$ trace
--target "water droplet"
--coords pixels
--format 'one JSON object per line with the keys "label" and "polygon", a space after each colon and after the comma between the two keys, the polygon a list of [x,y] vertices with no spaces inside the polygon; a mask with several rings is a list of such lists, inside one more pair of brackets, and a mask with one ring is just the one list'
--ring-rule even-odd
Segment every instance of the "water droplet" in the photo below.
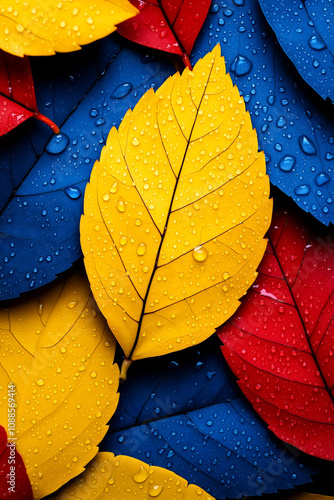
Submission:
{"label": "water droplet", "polygon": [[36,380],[37,385],[39,386],[43,386],[44,384],[45,383],[43,379],[40,379]]}
{"label": "water droplet", "polygon": [[138,472],[132,476],[135,482],[140,483],[144,482],[147,478],[148,477],[148,473],[143,466],[141,466]]}
{"label": "water droplet", "polygon": [[68,197],[72,199],[79,199],[82,193],[80,189],[78,187],[74,186],[69,186],[65,188],[64,191]]}
{"label": "water droplet", "polygon": [[330,179],[329,175],[325,172],[322,172],[317,175],[315,180],[317,185],[320,186],[321,186],[329,182],[330,180]]}
{"label": "water droplet", "polygon": [[290,155],[286,155],[280,160],[279,165],[280,170],[284,171],[285,172],[290,172],[294,166],[296,161],[296,159],[294,156]]}
{"label": "water droplet", "polygon": [[245,0],[233,0],[234,5],[239,6],[244,6]]}
{"label": "water droplet", "polygon": [[283,126],[287,124],[287,121],[285,117],[283,116],[281,116],[277,119],[276,124],[278,128],[282,128]]}
{"label": "water droplet", "polygon": [[72,301],[67,303],[67,307],[70,309],[72,309],[79,303],[76,301]]}
{"label": "water droplet", "polygon": [[246,75],[250,71],[252,67],[252,63],[247,57],[242,55],[237,55],[233,60],[230,67],[230,71],[234,73],[235,73],[236,76],[241,76]]}
{"label": "water droplet", "polygon": [[97,377],[97,373],[95,371],[91,371],[93,372],[90,372],[90,376],[93,378],[96,378]]}
{"label": "water droplet", "polygon": [[118,85],[113,92],[110,97],[112,98],[119,99],[123,98],[129,94],[133,88],[131,83],[125,83]]}
{"label": "water droplet", "polygon": [[193,258],[198,262],[204,262],[207,258],[208,257],[208,253],[205,247],[199,246],[195,248],[192,253]]}
{"label": "water droplet", "polygon": [[93,108],[92,108],[90,112],[90,116],[93,117],[97,117],[99,113],[99,111],[97,109]]}
{"label": "water droplet", "polygon": [[149,489],[148,493],[151,497],[155,497],[159,496],[163,489],[163,486],[156,485]]}
{"label": "water droplet", "polygon": [[315,155],[316,153],[316,148],[314,144],[311,139],[306,136],[307,135],[303,135],[299,137],[299,144],[303,152],[308,155]]}
{"label": "water droplet", "polygon": [[326,48],[326,44],[324,42],[319,36],[315,35],[314,35],[309,38],[308,43],[311,48],[318,51],[322,50]]}
{"label": "water droplet", "polygon": [[140,143],[139,139],[136,137],[134,137],[131,142],[133,142],[131,143],[135,146],[138,146]]}
{"label": "water droplet", "polygon": [[38,309],[37,313],[38,311],[39,316],[42,316],[43,315],[44,307],[43,303],[39,302],[38,305]]}
{"label": "water droplet", "polygon": [[143,242],[139,244],[137,248],[137,254],[138,256],[142,256],[145,255],[147,249],[147,245]]}
{"label": "water droplet", "polygon": [[115,181],[112,186],[111,186],[109,190],[110,192],[110,193],[114,194],[118,191],[119,185],[118,181]]}
{"label": "water droplet", "polygon": [[295,194],[301,196],[303,196],[309,194],[310,190],[310,187],[306,184],[302,184],[304,185],[297,186],[294,190]]}
{"label": "water droplet", "polygon": [[120,213],[124,213],[126,208],[124,200],[122,198],[118,198],[120,199],[118,200],[116,205],[117,209]]}
{"label": "water droplet", "polygon": [[124,244],[125,246],[128,240],[126,236],[122,236],[120,239],[120,245],[124,246]]}
{"label": "water droplet", "polygon": [[46,147],[46,151],[50,153],[51,154],[58,154],[64,151],[66,151],[65,150],[69,143],[69,138],[65,133],[61,133],[53,136]]}

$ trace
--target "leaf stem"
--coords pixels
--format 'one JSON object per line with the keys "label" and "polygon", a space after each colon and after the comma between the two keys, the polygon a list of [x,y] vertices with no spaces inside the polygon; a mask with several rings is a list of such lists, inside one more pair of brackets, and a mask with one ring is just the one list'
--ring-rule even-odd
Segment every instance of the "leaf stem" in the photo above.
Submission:
{"label": "leaf stem", "polygon": [[188,54],[184,52],[182,56],[182,60],[185,66],[186,67],[190,69],[188,70],[192,71],[193,68],[192,67]]}
{"label": "leaf stem", "polygon": [[129,368],[132,363],[132,360],[125,357],[122,363],[120,375],[119,381],[122,383],[127,379],[127,372]]}
{"label": "leaf stem", "polygon": [[42,114],[38,112],[35,113],[35,118],[45,123],[49,126],[50,126],[53,131],[55,134],[59,134],[60,132],[60,130],[58,126],[51,120]]}

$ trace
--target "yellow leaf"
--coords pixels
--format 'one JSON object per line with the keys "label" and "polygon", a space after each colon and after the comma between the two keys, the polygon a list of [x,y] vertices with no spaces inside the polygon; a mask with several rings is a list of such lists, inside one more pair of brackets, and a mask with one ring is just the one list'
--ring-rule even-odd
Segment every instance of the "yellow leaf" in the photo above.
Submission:
{"label": "yellow leaf", "polygon": [[81,241],[86,268],[95,298],[126,355],[131,360],[160,355],[180,350],[203,341],[233,314],[239,305],[239,300],[256,278],[256,269],[267,246],[263,237],[271,221],[272,203],[269,199],[269,180],[265,173],[264,153],[258,153],[257,137],[242,98],[226,73],[224,61],[218,46],[197,63],[193,72],[187,70],[168,79],[156,93],[151,89],[142,98],[133,111],[128,111],[118,130],[112,129],[99,161],[95,163],[85,195],[84,212],[81,222]]}
{"label": "yellow leaf", "polygon": [[138,11],[126,0],[97,0],[93,3],[89,0],[39,0],[30,4],[24,0],[2,0],[0,11],[0,49],[17,56],[52,55],[56,52],[67,52],[79,50],[81,45],[90,43],[105,36],[116,30],[115,25],[136,15]]}
{"label": "yellow leaf", "polygon": [[72,498],[76,500],[109,500],[122,500],[143,499],[152,500],[156,498],[160,500],[215,500],[212,496],[193,484],[189,485],[186,480],[169,470],[147,464],[135,458],[124,456],[116,456],[112,453],[106,452],[99,452],[83,474],[66,485],[56,494],[52,496],[52,500],[66,500]]}
{"label": "yellow leaf", "polygon": [[7,413],[9,403],[7,386],[11,381],[16,387],[16,427],[17,449],[22,456],[31,482],[35,500],[52,492],[83,471],[85,466],[98,452],[97,446],[107,431],[107,423],[115,411],[118,401],[118,367],[114,363],[115,341],[103,317],[98,311],[86,278],[82,273],[72,275],[69,279],[58,281],[41,294],[0,311],[1,346],[0,389],[0,422],[6,429],[9,437],[14,437],[9,433]]}

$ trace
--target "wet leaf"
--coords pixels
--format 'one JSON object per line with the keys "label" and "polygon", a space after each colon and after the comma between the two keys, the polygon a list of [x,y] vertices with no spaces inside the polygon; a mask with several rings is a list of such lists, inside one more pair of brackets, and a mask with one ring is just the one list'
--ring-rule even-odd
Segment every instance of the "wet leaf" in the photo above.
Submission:
{"label": "wet leaf", "polygon": [[189,65],[189,56],[197,36],[204,22],[212,0],[132,0],[131,3],[139,10],[139,14],[135,19],[123,22],[118,28],[118,32],[126,38],[139,44],[182,56],[186,64]]}
{"label": "wet leaf", "polygon": [[221,353],[218,338],[214,335],[200,346],[159,358],[135,362],[128,380],[120,386],[120,402],[107,435],[99,447],[103,451],[112,451],[116,454],[128,455],[168,469],[181,475],[190,483],[195,483],[219,499],[255,496],[271,493],[311,481],[310,475],[316,473],[317,469],[308,465],[301,453],[285,445],[274,436],[242,395]]}
{"label": "wet leaf", "polygon": [[42,0],[36,5],[31,7],[23,0],[16,1],[14,6],[12,0],[3,0],[0,15],[0,49],[17,56],[51,55],[57,52],[68,52],[79,50],[81,46],[106,36],[116,29],[115,25],[132,17],[138,12],[127,0],[96,0],[93,6],[88,0],[63,0],[59,3],[55,0]]}
{"label": "wet leaf", "polygon": [[[157,61],[150,52],[122,47],[113,40],[107,39],[84,49],[82,53],[55,56],[57,85],[49,87],[52,77],[38,80],[39,94],[52,111],[51,117],[61,125],[61,135],[53,137],[44,150],[46,135],[39,141],[41,130],[36,126],[30,136],[24,123],[21,127],[22,134],[18,129],[0,139],[3,148],[0,155],[0,178],[2,183],[14,188],[0,216],[0,300],[16,297],[21,293],[38,287],[50,282],[61,272],[69,268],[74,261],[81,257],[79,234],[79,222],[83,204],[83,193],[93,165],[99,155],[111,126],[118,124],[128,109],[133,106],[150,86],[161,84],[174,68],[170,65]],[[43,71],[43,65],[51,64],[50,59],[42,58],[42,69],[34,59],[36,73]],[[10,193],[2,187],[5,197]]]}
{"label": "wet leaf", "polygon": [[116,456],[112,453],[100,452],[88,466],[85,472],[65,486],[56,494],[52,496],[52,500],[66,500],[71,497],[80,499],[87,498],[91,500],[120,499],[125,500],[155,498],[162,500],[215,500],[212,496],[193,484],[188,485],[187,481],[178,475],[168,470],[158,467],[150,466],[142,461],[126,456]]}
{"label": "wet leaf", "polygon": [[81,224],[81,241],[87,273],[98,304],[128,358],[134,360],[173,352],[201,342],[213,333],[216,327],[229,318],[239,305],[239,300],[253,281],[266,244],[262,237],[270,223],[272,207],[263,153],[258,154],[256,135],[238,92],[226,72],[218,47],[195,65],[194,73],[187,70],[171,78],[156,92],[150,91],[142,98],[133,111],[127,113],[118,130],[112,128],[100,160],[95,164],[85,195],[84,213]]}
{"label": "wet leaf", "polygon": [[224,0],[224,6],[214,1],[212,7],[194,46],[192,60],[196,61],[211,49],[216,43],[220,42],[227,67],[231,74],[233,81],[238,87],[244,98],[254,126],[257,131],[260,148],[265,151],[268,174],[271,182],[292,198],[304,210],[308,212],[325,224],[334,223],[334,184],[333,171],[334,149],[334,117],[332,108],[315,94],[299,75],[279,45],[270,27],[263,16],[258,0]]}
{"label": "wet leaf", "polygon": [[333,321],[334,299],[334,247],[331,233],[311,224],[293,210],[278,209],[274,212],[267,251],[259,269],[259,276],[237,313],[218,333],[224,345],[222,349],[227,361],[239,380],[240,387],[261,417],[269,424],[269,428],[281,439],[309,454],[334,461],[334,325]]}
{"label": "wet leaf", "polygon": [[[51,58],[40,57],[30,58],[31,69],[33,74],[37,105],[42,114],[46,115],[57,124],[62,125],[69,115],[87,93],[97,79],[106,69],[111,59],[116,55],[120,48],[118,44],[113,42],[112,37],[108,37],[102,40],[84,47],[81,51],[65,54],[58,54]],[[0,210],[4,207],[13,191],[22,181],[42,153],[52,135],[52,131],[38,120],[29,120],[16,129],[12,130],[10,134],[0,137],[0,177],[1,187]],[[18,62],[28,60],[27,58],[15,58]]]}
{"label": "wet leaf", "polygon": [[[21,455],[17,452],[15,445],[15,440],[7,441],[7,434],[4,428],[0,425],[0,498],[3,500],[14,500],[19,498],[21,500],[32,500],[33,498],[31,486]],[[12,414],[8,414],[12,417],[11,423],[14,423],[14,419]],[[15,424],[11,428],[15,427]]]}
{"label": "wet leaf", "polygon": [[334,102],[334,82],[333,75],[334,39],[333,35],[334,27],[334,11],[324,0],[308,0],[301,2],[297,0],[286,0],[280,1],[260,0],[260,5],[280,44],[301,75],[309,85],[325,99],[329,97]]}
{"label": "wet leaf", "polygon": [[118,403],[118,366],[113,364],[115,347],[114,339],[94,301],[86,278],[81,270],[67,278],[59,280],[41,294],[29,299],[15,303],[0,311],[0,322],[2,346],[0,405],[0,422],[7,427],[8,393],[7,386],[10,381],[16,388],[16,427],[17,449],[23,459],[33,490],[34,498],[38,499],[54,491],[82,471],[84,467],[97,453],[97,446],[108,429],[107,423],[113,414]]}
{"label": "wet leaf", "polygon": [[0,136],[4,135],[32,116],[48,124],[53,129],[55,133],[59,133],[59,129],[54,123],[39,112],[36,101],[34,85],[28,56],[21,59],[6,53],[0,50],[0,112],[1,116],[0,127]]}

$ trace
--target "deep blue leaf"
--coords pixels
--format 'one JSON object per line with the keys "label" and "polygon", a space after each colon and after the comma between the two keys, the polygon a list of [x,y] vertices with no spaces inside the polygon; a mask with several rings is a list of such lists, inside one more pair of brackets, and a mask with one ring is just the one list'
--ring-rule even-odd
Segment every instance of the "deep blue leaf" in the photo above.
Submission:
{"label": "deep blue leaf", "polygon": [[[98,42],[85,46],[81,51],[70,54],[59,54],[49,58],[35,57],[30,59],[34,79],[37,103],[41,113],[46,115],[60,127],[78,103],[85,95],[105,68],[119,47],[110,38],[102,42]],[[0,173],[1,187],[0,210],[2,210],[13,191],[21,182],[41,154],[52,134],[51,129],[37,120],[32,119],[0,139]]]}
{"label": "deep blue leaf", "polygon": [[334,8],[332,3],[327,0],[306,0],[302,2],[298,0],[260,0],[260,4],[267,19],[274,31],[280,44],[299,72],[309,85],[325,99],[329,97],[334,102]]}
{"label": "deep blue leaf", "polygon": [[282,50],[264,17],[257,0],[224,0],[220,2],[214,0],[210,13],[196,42],[193,52],[193,62],[209,51],[220,41],[227,68],[245,99],[247,108],[251,115],[253,125],[257,130],[260,148],[265,151],[268,171],[271,182],[295,200],[301,208],[310,213],[327,225],[334,220],[334,113],[330,105],[322,100],[301,78]]}
{"label": "deep blue leaf", "polygon": [[245,495],[257,495],[274,492],[308,482],[316,470],[304,464],[300,452],[278,441],[242,396],[228,367],[222,356],[217,340],[213,338],[196,347],[172,355],[135,362],[128,372],[128,379],[120,388],[120,403],[111,423],[110,431],[100,446],[101,450],[132,456],[149,463],[170,469],[203,488],[217,498],[231,497],[236,498]]}
{"label": "deep blue leaf", "polygon": [[[41,149],[45,143],[45,135],[38,137],[40,125],[29,120],[29,125],[33,125],[32,140],[26,134],[27,128],[20,127],[4,139],[3,161],[5,174],[0,176],[2,184],[15,175],[11,188],[18,185],[17,189],[7,203],[0,218],[0,300],[16,297],[21,293],[52,281],[59,273],[69,268],[73,262],[81,256],[79,237],[79,222],[83,205],[83,193],[93,165],[99,155],[111,127],[119,124],[127,110],[134,105],[150,86],[160,86],[169,74],[174,73],[174,68],[163,59],[158,60],[144,49],[134,47],[130,50],[117,42],[117,38],[113,37],[95,44],[95,50],[87,51],[84,59],[80,56],[80,61],[73,64],[73,71],[69,76],[68,67],[62,64],[62,59],[55,59],[57,79],[56,83],[50,87],[45,83],[43,63],[37,68],[41,74],[41,81],[35,77],[37,94],[43,96],[44,108],[40,104],[40,110],[59,123],[63,122],[60,136],[53,136],[36,162],[35,143]],[[71,97],[71,88],[76,89],[76,81],[83,82]],[[11,174],[5,167],[10,164],[10,157],[14,163]],[[35,62],[34,74],[38,73]]]}

